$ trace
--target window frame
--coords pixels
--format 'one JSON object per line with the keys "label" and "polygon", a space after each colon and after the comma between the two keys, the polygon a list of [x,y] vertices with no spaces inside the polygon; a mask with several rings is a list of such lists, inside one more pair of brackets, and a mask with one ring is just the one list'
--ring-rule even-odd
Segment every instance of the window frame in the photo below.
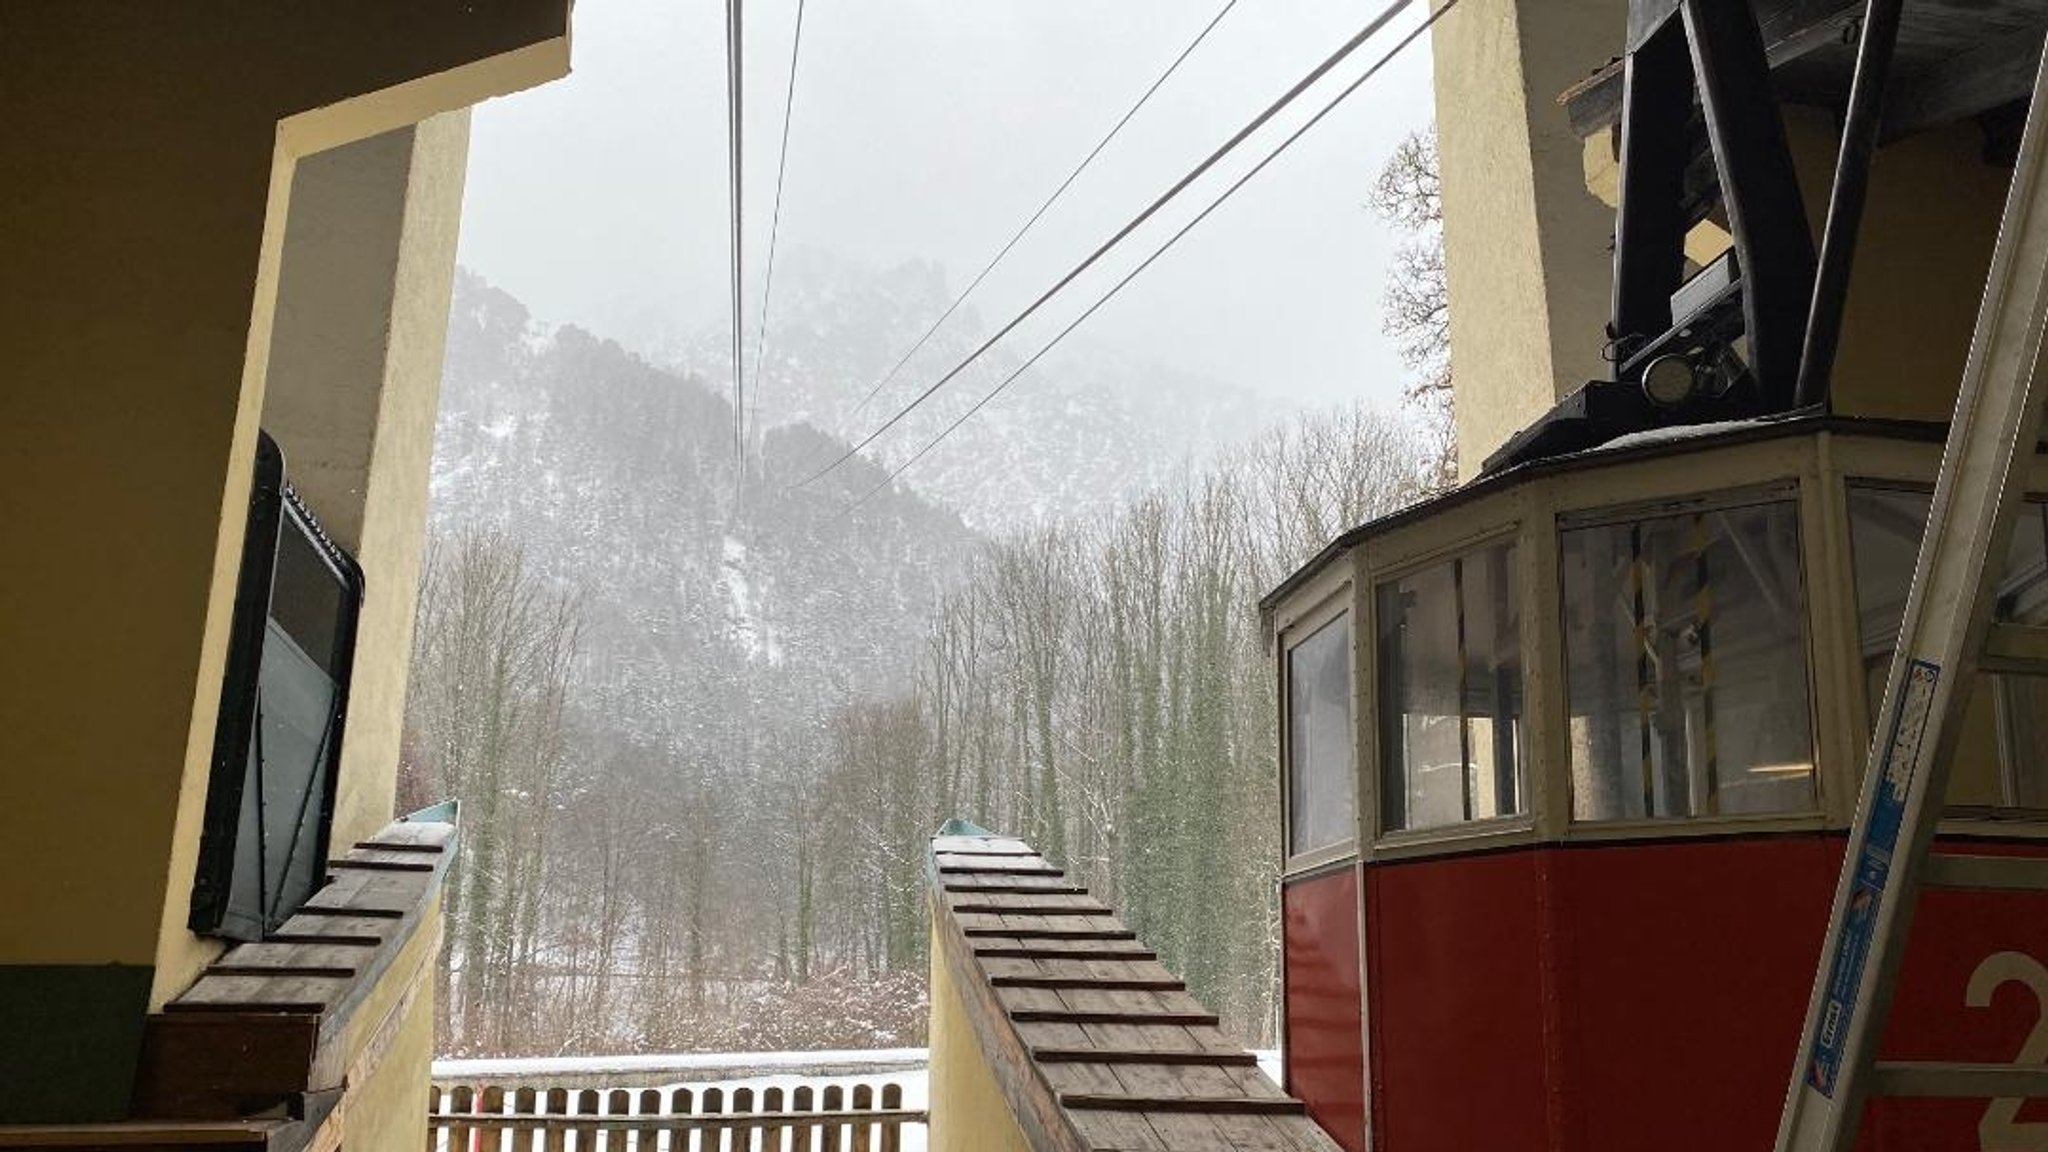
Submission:
{"label": "window frame", "polygon": [[[1526,542],[1520,523],[1512,523],[1394,565],[1375,568],[1361,588],[1361,599],[1370,605],[1371,636],[1366,652],[1372,682],[1358,693],[1369,701],[1370,716],[1362,717],[1370,754],[1361,757],[1360,771],[1371,780],[1372,806],[1369,817],[1376,845],[1394,846],[1452,841],[1501,832],[1518,832],[1532,826],[1535,787],[1529,764],[1534,747],[1529,728],[1529,647],[1525,563]],[[1517,613],[1516,646],[1518,689],[1523,706],[1520,724],[1520,751],[1515,760],[1516,795],[1520,803],[1517,811],[1415,827],[1387,828],[1385,791],[1389,786],[1390,760],[1383,744],[1380,690],[1385,671],[1381,666],[1379,598],[1381,588],[1435,568],[1472,558],[1499,546],[1512,550],[1508,570],[1510,596]]]}
{"label": "window frame", "polygon": [[[1857,568],[1853,539],[1854,517],[1849,503],[1855,491],[1905,493],[1933,499],[1933,481],[1870,476],[1858,471],[1845,471],[1839,475],[1837,495],[1842,511],[1843,530],[1846,538],[1843,570],[1855,601]],[[1997,831],[2013,824],[2048,824],[2048,805],[1986,804],[1946,804],[1940,821],[1944,831],[1956,824],[1980,832]],[[1852,692],[1847,703],[1858,731],[1865,734],[1866,744],[1875,730],[1876,719],[1866,692]],[[2012,770],[2007,758],[2008,730],[2003,702],[1994,703],[1992,736],[1999,752],[2001,775]],[[2036,515],[2048,517],[2048,493],[2031,486],[2022,491],[2023,504],[2037,509]],[[1860,630],[1852,634],[1852,663],[1860,673],[1862,656]],[[2009,676],[1978,670],[1974,675],[1988,679],[1996,692]],[[1860,615],[1861,603],[1852,603],[1852,610]]]}
{"label": "window frame", "polygon": [[[1360,658],[1359,639],[1364,622],[1350,579],[1335,581],[1306,608],[1278,623],[1274,654],[1279,690],[1276,697],[1281,850],[1283,859],[1282,878],[1322,869],[1333,863],[1357,856],[1361,842],[1361,817],[1366,801],[1361,763],[1363,752],[1360,737],[1361,688],[1366,672]],[[1350,629],[1348,649],[1350,715],[1350,746],[1349,769],[1354,792],[1350,835],[1328,845],[1297,853],[1293,843],[1292,681],[1290,659],[1293,650],[1339,619],[1346,619]]]}
{"label": "window frame", "polygon": [[1556,677],[1565,720],[1569,712],[1569,657],[1561,631],[1567,602],[1563,565],[1563,540],[1565,532],[1717,511],[1787,503],[1793,511],[1797,535],[1793,550],[1799,561],[1801,642],[1806,670],[1807,743],[1811,762],[1811,804],[1806,808],[1754,813],[1717,813],[1701,816],[1633,816],[1616,819],[1581,819],[1578,814],[1569,741],[1557,749],[1556,784],[1566,838],[1596,839],[1670,836],[1681,831],[1746,831],[1823,826],[1830,805],[1825,746],[1824,678],[1837,675],[1832,661],[1824,660],[1812,595],[1816,533],[1811,525],[1813,476],[1804,468],[1785,474],[1757,479],[1739,478],[1733,483],[1715,488],[1616,503],[1587,502],[1558,510],[1550,529],[1554,552],[1552,579],[1555,618],[1560,628],[1560,640],[1546,667]]}

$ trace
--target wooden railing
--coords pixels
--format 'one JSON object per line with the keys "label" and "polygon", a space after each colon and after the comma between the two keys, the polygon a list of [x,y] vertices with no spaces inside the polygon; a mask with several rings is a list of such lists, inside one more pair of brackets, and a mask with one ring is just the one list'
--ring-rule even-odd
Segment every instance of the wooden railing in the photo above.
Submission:
{"label": "wooden railing", "polygon": [[878,1085],[739,1088],[551,1089],[460,1086],[435,1092],[429,1127],[428,1152],[702,1152],[900,1152],[906,1127],[922,1130],[927,1120],[924,1110],[904,1108],[901,1084]]}

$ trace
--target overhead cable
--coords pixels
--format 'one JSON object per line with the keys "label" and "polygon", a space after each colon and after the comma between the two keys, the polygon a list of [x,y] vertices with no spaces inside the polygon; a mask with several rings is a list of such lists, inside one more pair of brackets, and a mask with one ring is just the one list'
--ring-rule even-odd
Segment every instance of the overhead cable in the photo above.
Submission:
{"label": "overhead cable", "polygon": [[731,229],[731,300],[732,322],[731,360],[733,383],[736,461],[743,473],[745,460],[745,397],[742,356],[743,336],[743,219],[742,154],[743,110],[741,0],[726,0],[730,225]]}
{"label": "overhead cable", "polygon": [[795,19],[771,221],[771,230],[764,272],[763,300],[754,355],[754,389],[749,400],[749,423],[755,423],[764,372],[764,350],[769,324],[773,277],[779,234],[779,222],[802,40],[805,0],[797,0]]}
{"label": "overhead cable", "polygon": [[944,324],[1053,206],[1235,6],[1238,0],[1227,0],[1216,13],[1048,196],[918,338],[856,404],[849,417],[858,415],[877,394],[896,378],[909,361],[923,349]]}
{"label": "overhead cable", "polygon": [[993,389],[879,482],[846,507],[848,514],[888,486],[1001,393],[1146,270],[1232,196],[1399,55],[1462,0],[1447,0],[1424,20],[1232,184],[1024,362],[1006,376]]}
{"label": "overhead cable", "polygon": [[1335,67],[1413,1],[1394,0],[1380,14],[1178,180],[1031,303],[882,424],[827,465],[796,483],[805,486],[833,471],[874,442],[952,380],[1136,230],[1329,71]]}

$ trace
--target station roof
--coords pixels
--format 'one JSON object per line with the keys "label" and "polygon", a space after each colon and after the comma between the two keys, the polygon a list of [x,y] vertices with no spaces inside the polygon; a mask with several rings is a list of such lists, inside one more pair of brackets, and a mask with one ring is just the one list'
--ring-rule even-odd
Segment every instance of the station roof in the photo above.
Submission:
{"label": "station roof", "polygon": [[[2048,0],[1906,0],[1886,100],[1884,139],[1894,139],[2023,100],[2029,93],[2048,24]],[[1865,8],[1864,0],[1752,0],[1781,102],[1839,108],[1845,101],[1855,66],[1857,25]],[[1616,58],[1560,96],[1576,133],[1585,138],[1619,121],[1623,65]]]}

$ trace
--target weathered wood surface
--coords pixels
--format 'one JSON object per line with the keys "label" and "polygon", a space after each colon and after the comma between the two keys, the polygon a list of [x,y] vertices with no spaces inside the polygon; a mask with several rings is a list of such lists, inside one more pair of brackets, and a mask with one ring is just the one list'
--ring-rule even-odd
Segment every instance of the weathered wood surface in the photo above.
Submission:
{"label": "weathered wood surface", "polygon": [[[378,986],[423,925],[423,915],[445,877],[455,830],[451,824],[397,822],[348,852],[329,869],[327,883],[266,940],[234,946],[208,967],[191,987],[148,1018],[136,1089],[136,1116],[168,1118],[250,1117],[341,1086],[346,1071],[342,1040],[354,1012]],[[417,964],[392,977],[417,980]]]}
{"label": "weathered wood surface", "polygon": [[1007,838],[991,838],[984,850],[969,836],[934,841],[937,886],[930,896],[941,964],[950,972],[991,1069],[1030,1145],[1051,1152],[1206,1149],[1336,1152],[1337,1145],[1304,1114],[1304,1108],[1257,1069],[1255,1058],[1219,1029],[1217,1020],[1111,911],[1065,879],[1058,868]]}

